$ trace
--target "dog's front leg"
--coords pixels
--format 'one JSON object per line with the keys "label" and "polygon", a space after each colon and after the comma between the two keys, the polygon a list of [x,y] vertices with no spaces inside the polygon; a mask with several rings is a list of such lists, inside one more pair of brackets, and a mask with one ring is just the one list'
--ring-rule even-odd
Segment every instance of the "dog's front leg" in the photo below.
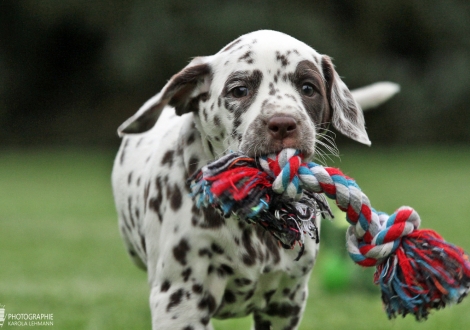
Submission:
{"label": "dog's front leg", "polygon": [[297,329],[306,303],[304,302],[294,302],[294,304],[286,302],[281,302],[279,303],[273,303],[271,310],[255,312],[254,315],[254,324],[253,326],[254,330],[282,330],[286,329],[293,330]]}
{"label": "dog's front leg", "polygon": [[292,330],[297,329],[306,305],[308,293],[307,281],[309,280],[307,275],[303,280],[303,281],[290,289],[286,288],[285,289],[276,291],[269,300],[265,308],[254,312],[254,319],[253,330],[283,330],[287,329]]}
{"label": "dog's front leg", "polygon": [[168,283],[164,283],[158,287],[151,288],[150,305],[152,317],[152,330],[166,330],[170,329],[181,330],[213,330],[210,320],[216,308],[216,301],[213,295],[198,284],[193,284],[191,288],[186,285],[179,285],[175,284],[168,287]]}
{"label": "dog's front leg", "polygon": [[[204,330],[211,329],[210,320],[216,311],[222,300],[227,279],[215,270],[214,264],[216,260],[201,256],[207,245],[211,247],[202,236],[198,234],[198,229],[193,228],[189,225],[181,228],[176,232],[165,227],[165,221],[163,221],[163,231],[167,240],[160,239],[159,256],[151,261],[149,259],[149,282],[151,287],[150,302],[153,329],[198,330]],[[174,224],[170,221],[166,217],[167,223]],[[152,245],[149,246],[151,252],[153,250]],[[182,226],[181,221],[177,224]]]}

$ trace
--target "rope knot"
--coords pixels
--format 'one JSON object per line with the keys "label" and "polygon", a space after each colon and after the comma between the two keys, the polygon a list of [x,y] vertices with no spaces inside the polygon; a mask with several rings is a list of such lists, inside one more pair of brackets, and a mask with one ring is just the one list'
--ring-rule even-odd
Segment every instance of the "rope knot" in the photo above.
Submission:
{"label": "rope knot", "polygon": [[373,266],[381,264],[386,258],[393,254],[400,245],[401,239],[412,233],[419,228],[420,222],[420,218],[416,211],[409,207],[402,207],[390,216],[384,213],[379,213],[365,205],[361,208],[362,214],[358,214],[353,212],[348,212],[346,219],[351,225],[348,230],[346,236],[348,252],[353,261],[362,266]]}
{"label": "rope knot", "polygon": [[295,200],[300,200],[302,194],[303,186],[299,176],[299,169],[302,163],[302,157],[299,151],[294,149],[284,149],[278,155],[274,154],[263,156],[259,158],[260,165],[264,171],[270,175],[274,179],[272,186],[273,191],[278,194],[283,194]]}

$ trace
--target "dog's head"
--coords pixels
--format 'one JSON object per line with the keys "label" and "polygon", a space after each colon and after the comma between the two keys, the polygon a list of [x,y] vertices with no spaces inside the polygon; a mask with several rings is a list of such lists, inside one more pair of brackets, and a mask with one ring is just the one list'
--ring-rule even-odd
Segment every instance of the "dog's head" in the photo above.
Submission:
{"label": "dog's head", "polygon": [[317,52],[302,42],[282,33],[264,30],[247,34],[235,40],[213,56],[197,57],[181,71],[172,77],[159,94],[150,99],[137,113],[126,121],[119,129],[120,133],[141,133],[153,127],[162,109],[168,105],[174,107],[177,115],[193,113],[198,128],[209,152],[214,156],[219,156],[231,150],[239,150],[251,156],[276,152],[286,148],[300,149],[307,158],[314,154],[319,135],[330,123],[341,133],[359,142],[370,145],[369,139],[365,130],[363,112],[335,70],[330,58]]}

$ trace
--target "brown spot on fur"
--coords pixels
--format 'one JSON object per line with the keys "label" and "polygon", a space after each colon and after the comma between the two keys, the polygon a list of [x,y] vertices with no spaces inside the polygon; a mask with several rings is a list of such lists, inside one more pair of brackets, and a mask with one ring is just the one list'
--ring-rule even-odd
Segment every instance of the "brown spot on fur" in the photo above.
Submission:
{"label": "brown spot on fur", "polygon": [[214,253],[219,254],[223,254],[224,252],[223,248],[219,245],[215,243],[212,243],[211,245],[211,249]]}
{"label": "brown spot on fur", "polygon": [[201,294],[203,291],[203,286],[199,284],[194,284],[192,287],[192,291],[197,294]]}
{"label": "brown spot on fur", "polygon": [[131,220],[132,227],[135,227],[135,221],[133,215],[132,208],[133,210],[132,197],[129,196],[128,199],[128,211],[130,222]]}
{"label": "brown spot on fur", "polygon": [[225,290],[224,294],[223,299],[225,303],[230,304],[236,302],[236,298],[235,294],[231,291],[229,290]]}
{"label": "brown spot on fur", "polygon": [[192,144],[195,140],[195,133],[193,132],[191,132],[186,141],[186,143],[188,146]]}
{"label": "brown spot on fur", "polygon": [[276,93],[276,89],[275,91],[274,85],[271,81],[269,84],[269,95],[275,95]]}
{"label": "brown spot on fur", "polygon": [[254,264],[254,261],[257,257],[255,248],[253,247],[252,240],[252,232],[251,227],[247,229],[243,230],[242,237],[242,242],[247,254],[243,255],[243,260],[245,264],[250,265]]}
{"label": "brown spot on fur", "polygon": [[162,166],[167,165],[170,167],[172,167],[173,164],[174,150],[168,150],[164,155],[162,159],[161,164]]}
{"label": "brown spot on fur", "polygon": [[[273,236],[263,229],[262,232],[263,232],[260,238],[264,243],[266,247],[266,254],[272,257],[273,259],[274,264],[278,264],[279,263],[281,258],[280,253],[280,249],[281,249],[277,243],[276,239]],[[262,231],[260,230],[259,229],[258,233]]]}
{"label": "brown spot on fur", "polygon": [[215,299],[211,294],[206,292],[201,299],[198,304],[198,308],[201,310],[207,309],[211,315],[212,312],[213,313],[216,307],[216,303]]}
{"label": "brown spot on fur", "polygon": [[267,306],[266,314],[270,315],[271,316],[276,316],[282,318],[287,318],[289,317],[298,315],[300,312],[300,307],[295,305],[292,305],[288,303],[281,303],[273,302]]}
{"label": "brown spot on fur", "polygon": [[252,256],[247,254],[243,254],[242,259],[243,263],[247,265],[247,266],[251,266],[254,265],[255,261],[255,257]]}
{"label": "brown spot on fur", "polygon": [[217,274],[221,277],[223,277],[227,275],[233,275],[234,273],[234,272],[233,268],[226,264],[221,264],[217,269]]}
{"label": "brown spot on fur", "polygon": [[212,253],[209,249],[205,248],[203,248],[199,250],[198,255],[202,257],[207,256],[208,256],[209,259],[212,258],[213,254]]}
{"label": "brown spot on fur", "polygon": [[126,139],[123,146],[120,157],[120,165],[122,165],[125,159],[125,155],[126,151],[127,148],[129,143],[129,139]]}
{"label": "brown spot on fur", "polygon": [[239,286],[244,286],[248,285],[252,283],[252,280],[251,280],[247,278],[237,278],[233,281]]}
{"label": "brown spot on fur", "polygon": [[162,292],[167,292],[171,286],[171,283],[167,280],[165,280],[162,284],[160,290]]}
{"label": "brown spot on fur", "polygon": [[209,141],[207,141],[207,146],[208,144],[209,151],[211,155],[214,155],[214,151],[212,143]]}
{"label": "brown spot on fur", "polygon": [[184,282],[187,282],[192,272],[192,269],[190,268],[188,268],[184,270],[181,274],[181,275],[183,278]]}
{"label": "brown spot on fur", "polygon": [[289,63],[288,59],[286,55],[282,55],[281,53],[277,51],[276,54],[276,60],[281,62],[281,66],[283,67],[287,67],[285,66],[289,65]]}
{"label": "brown spot on fur", "polygon": [[146,243],[145,238],[142,234],[140,237],[141,245],[143,252],[146,253]]}
{"label": "brown spot on fur", "polygon": [[224,225],[225,225],[225,220],[215,209],[211,208],[204,208],[203,210],[204,218],[203,216],[203,221],[200,225],[201,228],[208,229],[215,229],[219,228]]}
{"label": "brown spot on fur", "polygon": [[170,295],[169,304],[168,302],[167,308],[167,312],[171,310],[171,308],[178,306],[181,303],[184,292],[183,289],[179,289],[179,290]]}
{"label": "brown spot on fur", "polygon": [[208,316],[206,316],[202,318],[201,317],[200,321],[204,326],[208,324],[210,320],[210,317]]}
{"label": "brown spot on fur", "polygon": [[186,239],[182,238],[178,244],[173,249],[173,254],[175,258],[180,264],[185,265],[187,264],[186,256],[188,251],[190,250],[190,247]]}
{"label": "brown spot on fur", "polygon": [[219,116],[215,115],[213,119],[214,123],[214,125],[219,127],[221,124],[221,122]]}
{"label": "brown spot on fur", "polygon": [[245,300],[246,301],[247,301],[253,297],[255,290],[254,288],[250,290],[246,293]]}
{"label": "brown spot on fur", "polygon": [[267,320],[262,319],[262,318],[259,314],[255,313],[254,318],[254,326],[255,330],[270,330],[271,328],[271,322]]}
{"label": "brown spot on fur", "polygon": [[182,204],[182,194],[180,189],[176,183],[173,187],[172,192],[170,197],[169,195],[170,200],[170,204],[171,208],[175,211],[179,210]]}
{"label": "brown spot on fur", "polygon": [[252,64],[254,63],[254,59],[252,57],[252,53],[251,51],[247,51],[245,54],[238,59],[239,62],[244,61],[248,63],[248,64]]}
{"label": "brown spot on fur", "polygon": [[144,212],[146,211],[147,207],[147,202],[149,194],[150,186],[150,182],[147,182],[147,183],[144,188],[144,196],[143,194],[144,202]]}
{"label": "brown spot on fur", "polygon": [[265,298],[267,304],[269,304],[270,301],[272,297],[276,292],[276,289],[272,289],[274,290],[267,291],[264,295],[264,299]]}

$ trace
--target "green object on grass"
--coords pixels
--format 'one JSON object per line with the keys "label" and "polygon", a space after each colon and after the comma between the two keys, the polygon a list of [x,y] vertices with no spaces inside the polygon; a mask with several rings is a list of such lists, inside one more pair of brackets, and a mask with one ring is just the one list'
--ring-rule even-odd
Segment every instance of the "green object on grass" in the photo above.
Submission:
{"label": "green object on grass", "polygon": [[319,271],[321,275],[321,279],[322,285],[326,290],[339,292],[345,290],[349,285],[351,281],[352,275],[353,270],[350,264],[347,263],[347,259],[337,254],[330,253],[325,256],[319,256],[324,259],[319,267]]}

